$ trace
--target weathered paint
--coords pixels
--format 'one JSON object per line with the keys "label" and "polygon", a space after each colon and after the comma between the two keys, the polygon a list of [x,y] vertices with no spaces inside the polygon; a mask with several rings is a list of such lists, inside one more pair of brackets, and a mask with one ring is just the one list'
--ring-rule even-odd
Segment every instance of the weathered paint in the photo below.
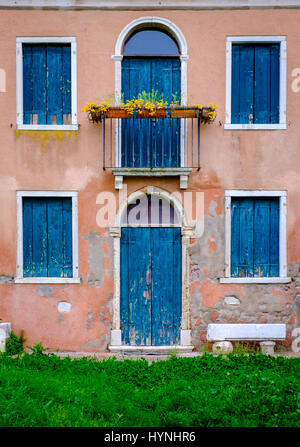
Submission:
{"label": "weathered paint", "polygon": [[232,124],[268,124],[279,123],[279,53],[280,51],[279,44],[266,45],[256,44],[232,44],[232,96],[231,100],[232,108]]}
{"label": "weathered paint", "polygon": [[141,345],[170,345],[179,343],[179,335],[181,311],[181,251],[180,228],[132,228],[122,228],[121,243],[121,329],[124,344]]}
{"label": "weathered paint", "polygon": [[[122,166],[129,167],[149,167],[153,168],[168,167],[180,167],[180,124],[179,120],[171,120],[167,118],[163,120],[122,120]],[[181,75],[179,58],[160,58],[154,57],[150,58],[137,57],[139,58],[124,57],[122,63],[122,92],[125,100],[136,98],[140,92],[156,92],[159,99],[163,94],[163,101],[169,102],[174,101],[174,96],[180,103]]]}
{"label": "weathered paint", "polygon": [[[35,11],[1,10],[0,64],[6,73],[6,93],[1,93],[0,112],[1,147],[0,236],[0,317],[5,321],[11,321],[13,330],[17,333],[24,329],[28,346],[40,342],[51,348],[88,351],[108,349],[112,315],[113,280],[112,276],[113,256],[112,243],[106,229],[99,228],[96,223],[96,196],[103,191],[115,192],[112,172],[101,170],[100,145],[101,127],[90,124],[81,108],[87,101],[106,97],[115,91],[114,64],[111,58],[118,35],[125,26],[134,19],[153,15],[151,11]],[[205,217],[204,234],[189,247],[190,261],[190,312],[193,345],[197,346],[205,340],[207,324],[218,314],[216,322],[282,322],[287,324],[289,333],[294,326],[300,324],[300,283],[299,279],[300,249],[299,227],[300,223],[299,190],[299,129],[300,123],[299,96],[290,89],[292,68],[299,66],[298,56],[300,49],[300,10],[252,10],[239,11],[161,11],[155,14],[174,22],[181,30],[188,44],[188,104],[217,102],[220,106],[216,123],[201,128],[201,170],[193,172],[189,177],[188,191],[202,191],[204,195],[204,209]],[[285,189],[288,195],[287,208],[288,272],[295,282],[285,285],[240,285],[220,284],[218,279],[224,275],[224,189]],[[79,226],[79,274],[82,280],[80,284],[51,285],[54,297],[36,284],[13,284],[16,268],[16,190],[78,190]],[[225,131],[223,127],[225,119],[225,43],[227,35],[286,35],[288,43],[287,131]],[[79,132],[56,131],[16,131],[15,76],[15,36],[28,36],[67,35],[76,37],[78,46],[77,62],[78,88],[78,117],[80,128]],[[179,192],[179,179],[151,178],[151,184],[171,192]],[[128,195],[150,184],[149,178],[127,178]],[[72,307],[59,322],[58,301],[68,301]],[[233,296],[240,300],[240,305],[234,306],[224,303],[224,297]],[[86,315],[93,312],[94,325],[86,332]],[[208,240],[215,240],[214,251],[208,252]],[[99,30],[101,30],[101,45],[99,45]]]}

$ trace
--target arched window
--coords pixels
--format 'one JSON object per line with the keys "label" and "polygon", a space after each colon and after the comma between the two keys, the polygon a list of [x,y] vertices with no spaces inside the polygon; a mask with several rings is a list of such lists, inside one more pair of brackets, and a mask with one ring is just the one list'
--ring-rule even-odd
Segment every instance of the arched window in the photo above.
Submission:
{"label": "arched window", "polygon": [[148,195],[144,194],[134,202],[129,204],[126,211],[122,217],[122,225],[134,225],[146,226],[151,225],[161,225],[178,226],[180,225],[180,221],[172,203],[160,197],[153,195]]}
{"label": "arched window", "polygon": [[125,43],[124,48],[123,55],[126,56],[178,56],[180,55],[178,46],[176,42],[170,34],[165,31],[161,29],[155,28],[144,28],[139,30],[138,30],[131,34]]}

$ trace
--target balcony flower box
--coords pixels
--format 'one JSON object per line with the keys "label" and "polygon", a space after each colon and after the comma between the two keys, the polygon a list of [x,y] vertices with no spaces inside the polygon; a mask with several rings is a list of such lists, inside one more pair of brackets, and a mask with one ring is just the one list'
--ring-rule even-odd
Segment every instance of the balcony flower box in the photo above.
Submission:
{"label": "balcony flower box", "polygon": [[141,103],[134,103],[133,101],[119,106],[112,106],[108,103],[103,102],[99,104],[95,103],[89,103],[81,110],[88,112],[89,118],[92,122],[100,122],[104,119],[109,118],[121,119],[136,118],[146,118],[150,119],[161,118],[200,118],[202,123],[211,122],[216,118],[216,112],[215,112],[217,105],[209,105],[209,107],[194,106],[190,107],[186,107],[174,105],[168,106],[167,103],[146,103],[146,105]]}
{"label": "balcony flower box", "polygon": [[170,110],[170,116],[173,118],[194,118],[198,117],[201,110],[202,109],[200,109],[196,107],[182,107],[176,106],[178,107],[171,107]]}

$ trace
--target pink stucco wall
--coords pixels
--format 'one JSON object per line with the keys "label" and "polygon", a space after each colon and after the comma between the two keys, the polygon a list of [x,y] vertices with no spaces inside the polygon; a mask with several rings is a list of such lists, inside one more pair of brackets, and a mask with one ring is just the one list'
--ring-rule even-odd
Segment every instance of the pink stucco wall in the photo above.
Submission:
{"label": "pink stucco wall", "polygon": [[[204,127],[201,134],[201,170],[191,173],[188,187],[189,191],[204,191],[206,222],[204,237],[191,243],[191,315],[194,345],[205,339],[205,326],[210,321],[278,321],[276,314],[291,329],[299,317],[295,300],[295,284],[261,286],[220,284],[218,278],[224,274],[224,205],[223,198],[225,189],[267,189],[288,191],[287,232],[289,275],[296,279],[299,274],[300,258],[300,209],[299,205],[300,191],[299,173],[300,167],[300,94],[292,91],[292,70],[300,65],[300,10],[180,11],[92,11],[10,11],[2,10],[0,14],[0,67],[6,71],[6,93],[0,93],[0,319],[10,321],[16,334],[23,328],[28,345],[41,341],[47,347],[74,350],[105,350],[109,342],[113,291],[113,272],[112,241],[107,232],[96,225],[97,194],[102,191],[116,192],[112,173],[101,169],[99,128],[89,122],[81,107],[88,101],[104,98],[114,93],[114,63],[111,58],[119,33],[131,20],[145,16],[158,16],[166,18],[178,26],[184,35],[188,46],[188,104],[216,102],[220,105],[215,123]],[[16,190],[78,190],[79,232],[79,272],[82,284],[62,285],[15,284],[17,243]],[[16,36],[76,36],[77,42],[78,118],[80,126],[78,132],[37,132],[17,131],[16,124]],[[237,131],[224,130],[225,112],[225,88],[226,36],[233,35],[287,35],[287,130]],[[150,184],[171,192],[179,190],[179,179],[146,178],[126,179],[128,194]],[[226,313],[221,304],[226,295],[237,295],[245,306],[239,315]],[[58,312],[56,304],[61,301],[71,302],[71,312],[62,314]],[[93,269],[100,274],[96,281],[90,280]],[[91,253],[95,244],[99,249],[99,255]],[[268,311],[259,310],[264,300]],[[100,273],[97,264],[104,266]]]}

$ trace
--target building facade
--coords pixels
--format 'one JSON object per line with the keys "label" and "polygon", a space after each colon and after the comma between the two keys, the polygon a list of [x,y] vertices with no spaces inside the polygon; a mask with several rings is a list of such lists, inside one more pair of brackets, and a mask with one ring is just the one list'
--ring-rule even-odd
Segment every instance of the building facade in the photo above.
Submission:
{"label": "building facade", "polygon": [[[18,334],[23,328],[28,345],[41,342],[51,349],[92,352],[143,349],[196,349],[205,343],[208,323],[285,323],[287,328],[286,344],[290,346],[292,329],[300,325],[299,277],[300,259],[299,155],[300,143],[300,1],[222,1],[158,2],[34,1],[0,1],[0,126],[1,144],[0,319],[11,322],[13,331]],[[143,92],[162,95],[165,101],[188,106],[218,104],[217,117],[207,125],[197,118],[119,118],[91,122],[83,108],[87,102],[106,101],[116,105]]]}

